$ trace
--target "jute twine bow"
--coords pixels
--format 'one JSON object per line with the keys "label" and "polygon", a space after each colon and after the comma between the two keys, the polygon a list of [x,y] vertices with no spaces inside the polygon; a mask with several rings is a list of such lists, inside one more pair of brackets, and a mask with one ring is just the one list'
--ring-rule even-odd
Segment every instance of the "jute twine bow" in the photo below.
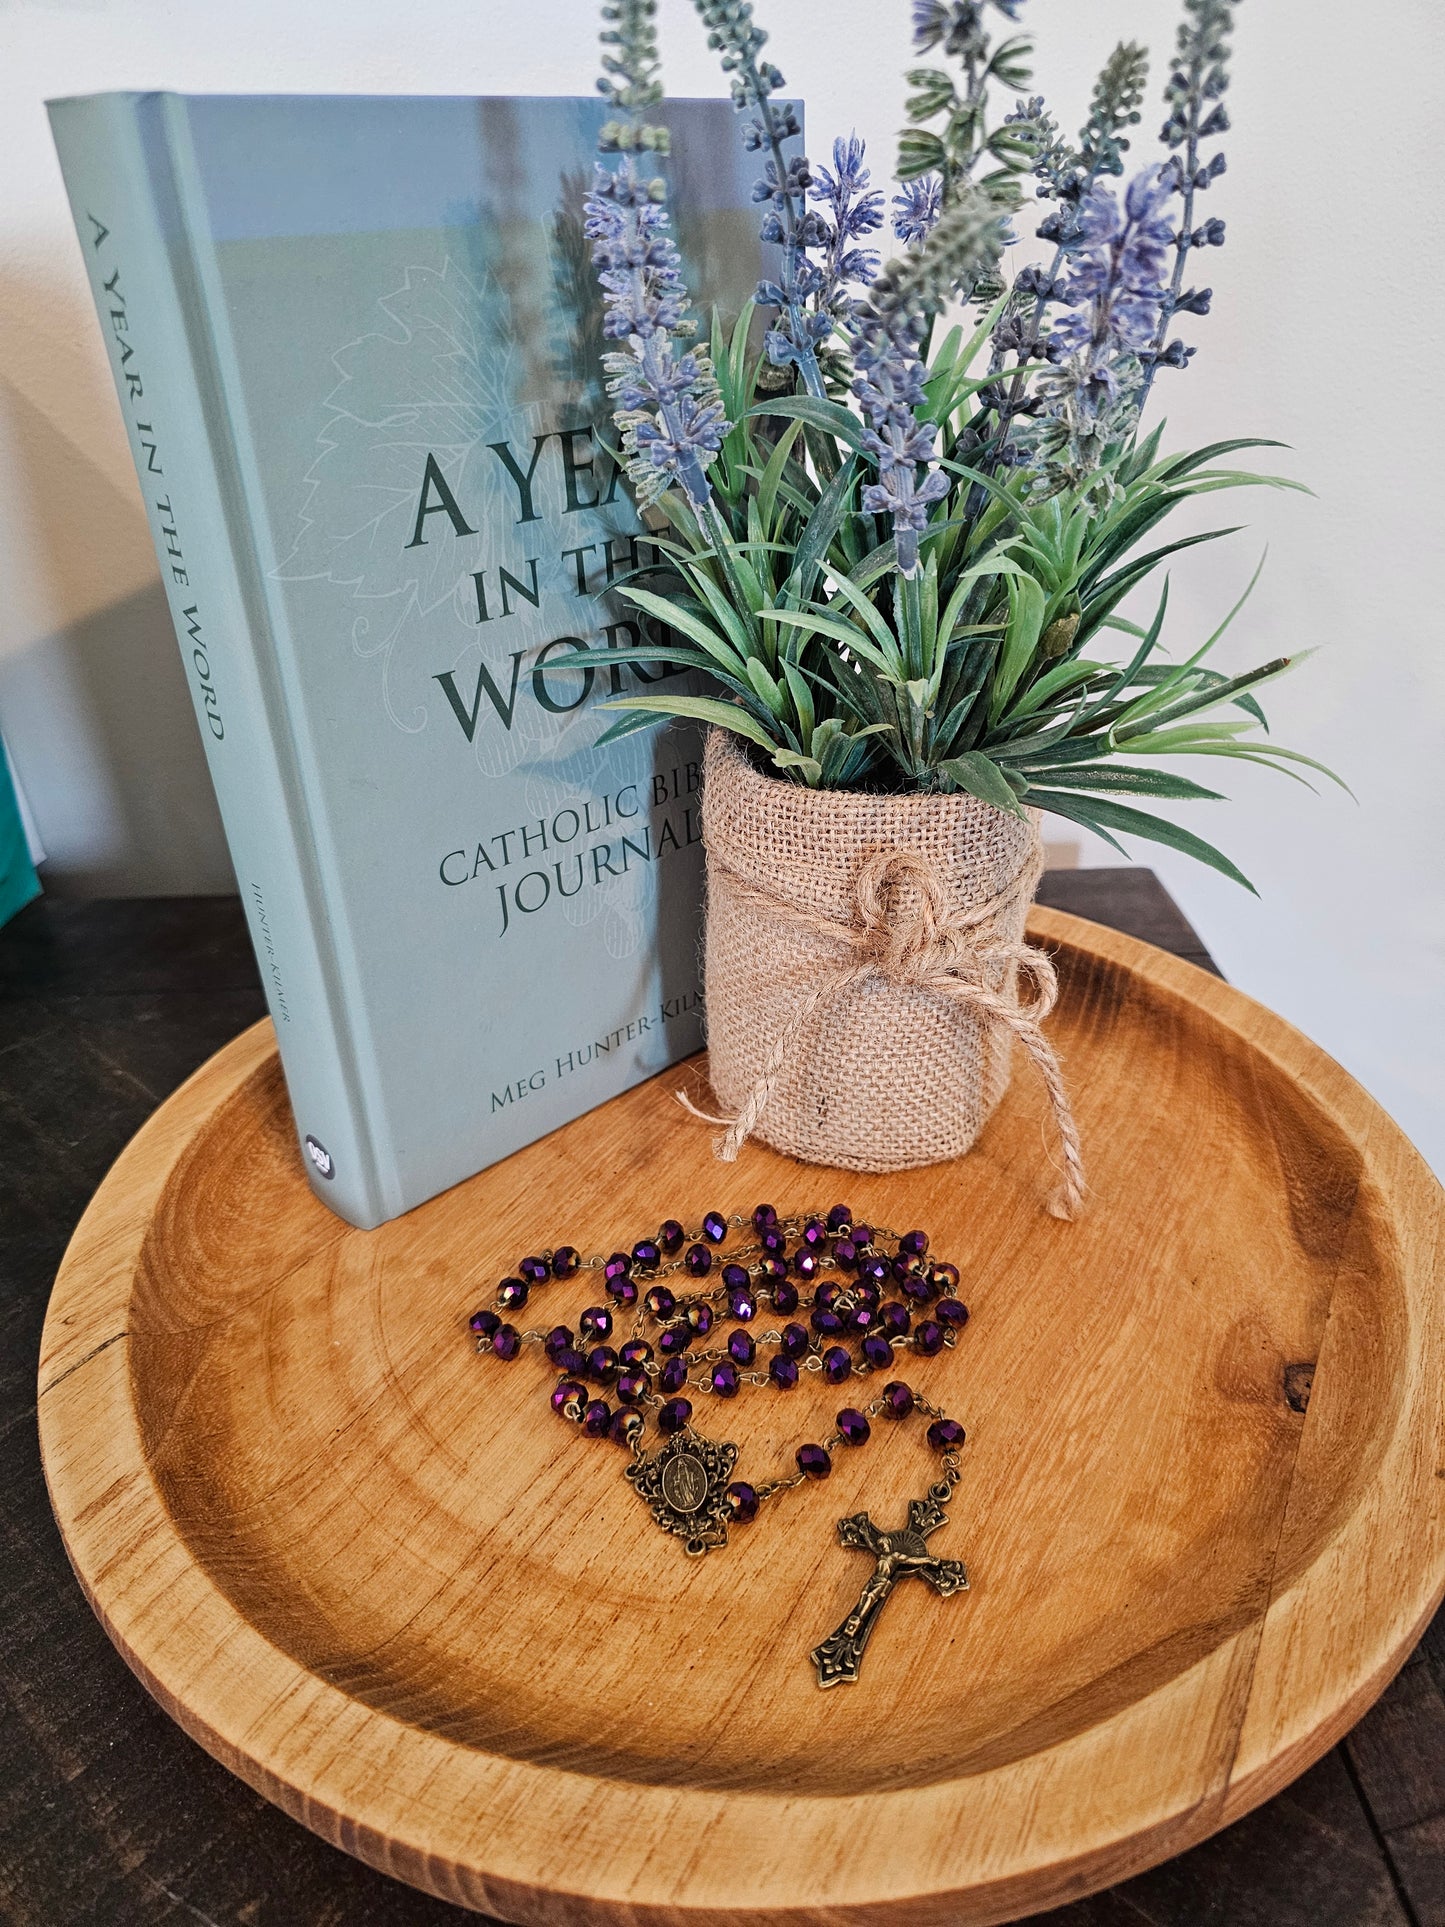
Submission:
{"label": "jute twine bow", "polygon": [[[855,918],[847,924],[759,888],[710,855],[712,874],[722,873],[733,896],[765,914],[837,943],[841,954],[835,967],[816,976],[773,1045],[762,1073],[735,1119],[710,1117],[679,1092],[679,1099],[693,1115],[726,1128],[717,1148],[720,1159],[732,1162],[755,1127],[800,1036],[819,1010],[826,1010],[871,977],[933,993],[1010,1032],[1022,1044],[1042,1078],[1052,1107],[1062,1155],[1062,1182],[1048,1205],[1054,1216],[1071,1220],[1082,1207],[1084,1180],[1079,1138],[1056,1054],[1040,1028],[1057,1001],[1057,978],[1052,962],[1044,952],[1001,935],[997,925],[1022,900],[1031,899],[1043,867],[1042,843],[1038,839],[1022,872],[998,895],[964,912],[951,909],[946,884],[925,857],[902,848],[883,849],[863,860],[854,882]],[[1026,1002],[1005,990],[1011,965],[1028,978],[1033,996]]]}

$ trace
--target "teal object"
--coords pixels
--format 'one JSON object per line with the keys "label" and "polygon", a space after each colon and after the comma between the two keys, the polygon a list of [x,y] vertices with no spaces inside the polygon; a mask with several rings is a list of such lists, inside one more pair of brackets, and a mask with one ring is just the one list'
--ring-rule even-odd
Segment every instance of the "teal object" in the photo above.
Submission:
{"label": "teal object", "polygon": [[32,862],[3,745],[0,742],[0,926],[41,893],[41,886]]}
{"label": "teal object", "polygon": [[[320,1200],[360,1227],[391,1218],[701,1047],[699,735],[667,723],[598,751],[608,698],[676,673],[607,659],[634,639],[636,615],[610,586],[647,554],[637,513],[614,476],[599,301],[581,215],[606,102],[593,100],[105,95],[50,103],[51,122],[235,870],[274,1021],[307,1176]],[[753,290],[760,266],[750,172],[729,101],[670,101],[672,205],[692,281],[736,313]],[[596,668],[557,668],[582,644]]]}

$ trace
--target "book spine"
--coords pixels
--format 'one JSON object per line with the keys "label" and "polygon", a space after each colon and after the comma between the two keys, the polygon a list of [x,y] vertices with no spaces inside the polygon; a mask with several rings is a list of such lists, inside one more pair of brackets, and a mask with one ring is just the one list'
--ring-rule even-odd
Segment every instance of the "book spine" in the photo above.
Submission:
{"label": "book spine", "polygon": [[277,674],[243,491],[239,488],[183,199],[177,189],[162,97],[118,94],[50,103],[53,130],[231,855],[276,1032],[306,1173],[316,1195],[342,1218],[366,1229],[395,1214],[400,1204],[380,1176],[329,931],[330,917],[281,682]]}

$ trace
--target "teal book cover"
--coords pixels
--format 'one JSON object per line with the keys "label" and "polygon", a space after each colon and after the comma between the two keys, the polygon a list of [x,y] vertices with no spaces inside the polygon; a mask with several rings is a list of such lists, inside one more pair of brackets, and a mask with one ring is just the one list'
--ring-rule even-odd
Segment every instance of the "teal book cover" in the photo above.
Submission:
{"label": "teal book cover", "polygon": [[[393,1216],[701,1046],[699,738],[672,723],[597,750],[608,700],[668,673],[609,661],[639,621],[612,585],[648,554],[644,531],[616,471],[600,364],[602,313],[582,228],[602,100],[127,96],[52,103],[53,124],[269,998],[314,1189],[356,1223]],[[749,166],[728,101],[671,102],[670,198],[690,285],[734,317],[761,270]],[[580,647],[591,653],[585,671],[556,666]]]}

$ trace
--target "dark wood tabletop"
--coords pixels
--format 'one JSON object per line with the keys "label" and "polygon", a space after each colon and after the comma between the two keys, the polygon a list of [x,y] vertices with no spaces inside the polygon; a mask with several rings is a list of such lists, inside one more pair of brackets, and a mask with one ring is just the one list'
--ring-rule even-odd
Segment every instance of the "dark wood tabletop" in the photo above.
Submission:
{"label": "dark wood tabletop", "polygon": [[[110,1645],[73,1579],[47,1502],[36,1442],[35,1371],[46,1299],[70,1233],[110,1163],[151,1112],[195,1067],[265,1011],[238,901],[212,898],[34,903],[0,933],[0,1920],[15,1927],[161,1927],[429,1927],[478,1919],[379,1875],[305,1831],[214,1762],[159,1711]],[[1037,1918],[1053,1927],[1445,1927],[1445,1612],[1380,1701],[1343,1743],[1273,1801],[1192,1851],[1108,1892]],[[1044,902],[1126,930],[1212,969],[1206,950],[1148,870],[1050,872],[1039,894]]]}

